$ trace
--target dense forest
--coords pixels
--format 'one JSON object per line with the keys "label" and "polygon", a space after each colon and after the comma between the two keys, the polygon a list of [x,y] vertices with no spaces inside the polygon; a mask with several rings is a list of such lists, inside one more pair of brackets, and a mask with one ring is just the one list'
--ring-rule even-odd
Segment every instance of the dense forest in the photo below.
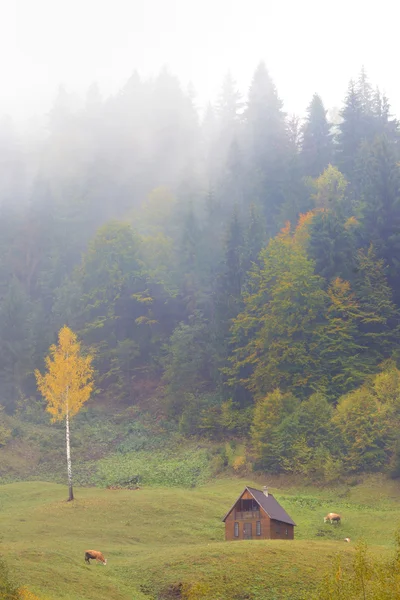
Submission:
{"label": "dense forest", "polygon": [[[293,472],[316,475],[387,469],[394,475],[400,474],[400,374],[399,367],[400,263],[400,129],[385,95],[371,84],[364,70],[349,85],[338,120],[332,124],[319,94],[312,96],[304,118],[288,115],[264,63],[256,69],[246,98],[241,98],[232,75],[226,77],[217,103],[200,114],[193,89],[183,90],[178,80],[164,68],[155,79],[142,80],[135,72],[116,96],[103,99],[96,85],[90,87],[82,104],[62,87],[47,118],[21,133],[8,118],[0,122],[0,399],[3,413],[28,417],[45,410],[33,377],[62,326],[66,323],[95,354],[97,395],[109,403],[140,404],[177,423],[183,435],[245,438],[254,467],[274,472]],[[8,436],[0,426],[0,443]]]}

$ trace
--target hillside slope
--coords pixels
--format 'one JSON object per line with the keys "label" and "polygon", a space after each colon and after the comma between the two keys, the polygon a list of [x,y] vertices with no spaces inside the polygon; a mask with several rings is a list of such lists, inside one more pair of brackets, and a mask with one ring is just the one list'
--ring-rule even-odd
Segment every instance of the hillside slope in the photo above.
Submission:
{"label": "hillside slope", "polygon": [[[225,542],[221,518],[243,487],[253,482],[236,479],[221,480],[194,489],[148,488],[133,491],[77,488],[75,503],[66,503],[66,486],[38,482],[9,484],[0,487],[0,529],[2,533],[2,552],[20,580],[43,597],[53,600],[143,600],[185,597],[191,599],[259,599],[263,598],[298,599],[306,597],[332,563],[335,553],[341,551],[350,559],[356,539],[364,538],[378,554],[386,555],[393,542],[393,533],[400,518],[399,485],[376,476],[357,486],[332,490],[298,489],[272,490],[298,524],[295,542],[275,541]],[[108,566],[92,564],[89,568],[84,562],[84,551],[89,548],[101,549],[108,558]],[[338,527],[323,524],[323,515],[332,508],[343,513],[343,524]],[[344,536],[352,537],[352,544],[343,543]]]}

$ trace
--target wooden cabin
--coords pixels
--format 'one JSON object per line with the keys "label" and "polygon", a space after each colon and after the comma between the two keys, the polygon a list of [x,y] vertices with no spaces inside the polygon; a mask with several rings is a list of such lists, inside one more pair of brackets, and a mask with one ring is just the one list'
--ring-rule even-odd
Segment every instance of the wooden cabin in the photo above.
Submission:
{"label": "wooden cabin", "polygon": [[296,524],[277,501],[272,494],[269,493],[265,486],[262,491],[247,486],[222,520],[225,522],[225,539],[228,541],[234,540],[263,539],[294,539],[294,528]]}

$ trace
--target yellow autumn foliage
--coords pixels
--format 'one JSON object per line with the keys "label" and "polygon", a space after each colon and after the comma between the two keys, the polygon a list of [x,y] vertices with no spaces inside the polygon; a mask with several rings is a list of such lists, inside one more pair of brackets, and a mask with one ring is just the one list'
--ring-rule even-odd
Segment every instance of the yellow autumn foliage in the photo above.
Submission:
{"label": "yellow autumn foliage", "polygon": [[233,464],[233,468],[235,471],[239,471],[244,467],[246,463],[246,459],[245,456],[237,456],[234,461]]}
{"label": "yellow autumn foliage", "polygon": [[315,216],[321,209],[316,209],[300,215],[298,221],[294,234],[294,241],[298,243],[303,246],[308,242],[310,235],[310,230],[313,220]]}
{"label": "yellow autumn foliage", "polygon": [[35,374],[38,388],[47,402],[47,410],[52,416],[52,422],[62,420],[68,415],[72,417],[79,412],[82,406],[90,397],[93,387],[93,380],[92,355],[82,356],[80,344],[75,333],[65,325],[60,331],[58,345],[52,345],[45,361],[47,373],[43,375],[36,369]]}
{"label": "yellow autumn foliage", "polygon": [[19,596],[20,600],[39,600],[41,599],[32,592],[26,588],[24,587],[19,590]]}

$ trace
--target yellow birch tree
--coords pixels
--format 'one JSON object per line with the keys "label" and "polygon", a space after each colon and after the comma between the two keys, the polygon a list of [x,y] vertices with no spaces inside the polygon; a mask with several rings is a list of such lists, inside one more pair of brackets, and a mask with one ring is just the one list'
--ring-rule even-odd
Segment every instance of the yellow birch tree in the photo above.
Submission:
{"label": "yellow birch tree", "polygon": [[65,326],[59,332],[58,344],[50,346],[49,353],[45,360],[46,372],[43,376],[37,369],[35,373],[38,389],[47,402],[47,410],[52,416],[52,422],[65,420],[66,430],[66,445],[69,495],[68,502],[73,500],[72,474],[70,444],[70,419],[79,412],[82,406],[89,398],[93,389],[93,372],[92,363],[93,357],[89,355],[83,356],[81,352],[81,346],[72,330]]}

